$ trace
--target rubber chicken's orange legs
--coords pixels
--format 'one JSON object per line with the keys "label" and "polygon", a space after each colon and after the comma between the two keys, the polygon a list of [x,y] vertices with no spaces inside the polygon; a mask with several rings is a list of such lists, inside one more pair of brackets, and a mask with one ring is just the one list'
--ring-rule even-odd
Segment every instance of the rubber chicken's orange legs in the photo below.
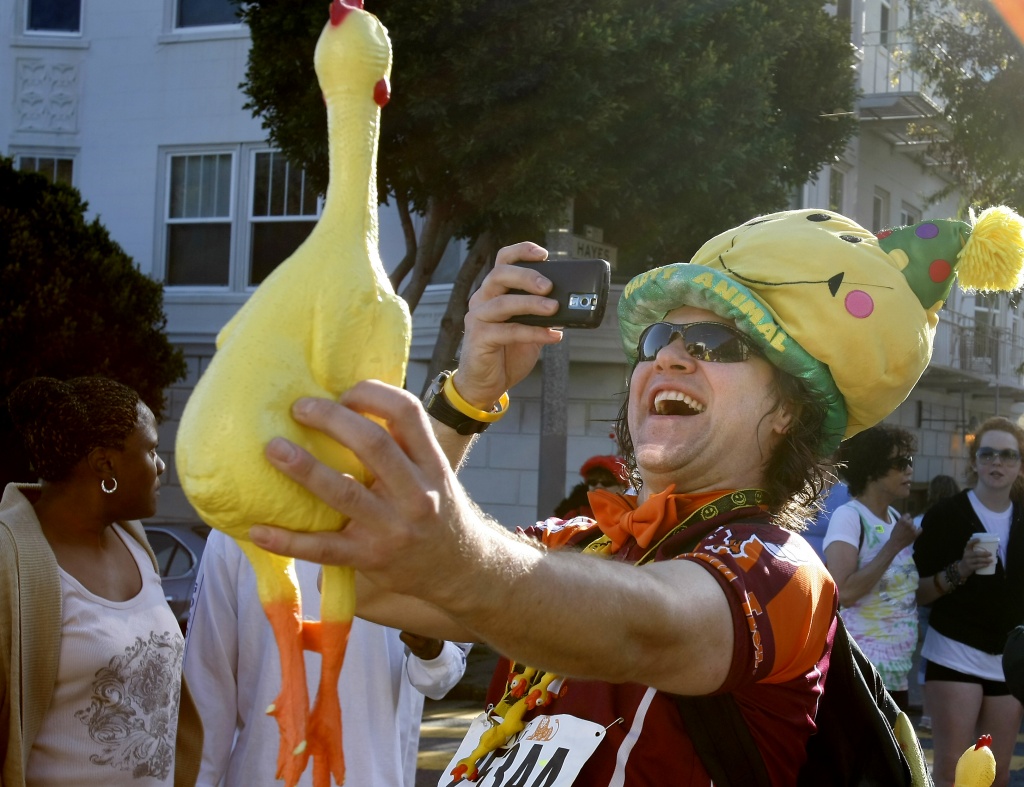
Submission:
{"label": "rubber chicken's orange legs", "polygon": [[310,753],[306,738],[309,705],[303,649],[301,603],[293,561],[264,551],[246,541],[238,542],[252,564],[257,581],[258,595],[271,626],[280,655],[281,667],[281,690],[274,702],[266,711],[276,719],[279,728],[280,738],[276,778],[284,780],[286,787],[294,787],[305,769]]}
{"label": "rubber chicken's orange legs", "polygon": [[318,640],[322,659],[320,681],[316,700],[308,725],[309,748],[313,758],[313,787],[329,787],[331,774],[339,785],[344,784],[345,770],[342,742],[342,720],[337,688],[349,636],[355,605],[355,576],[351,569],[332,566],[324,566],[321,599],[321,617]]}

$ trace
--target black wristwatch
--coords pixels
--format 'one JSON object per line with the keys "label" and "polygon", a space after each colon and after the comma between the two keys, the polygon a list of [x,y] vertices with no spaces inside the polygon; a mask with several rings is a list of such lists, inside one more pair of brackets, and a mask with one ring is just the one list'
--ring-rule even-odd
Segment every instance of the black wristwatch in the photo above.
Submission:
{"label": "black wristwatch", "polygon": [[477,420],[463,413],[450,404],[443,391],[443,387],[453,372],[447,371],[442,371],[435,378],[423,399],[426,411],[429,415],[462,435],[468,435],[481,433],[489,427],[491,423]]}

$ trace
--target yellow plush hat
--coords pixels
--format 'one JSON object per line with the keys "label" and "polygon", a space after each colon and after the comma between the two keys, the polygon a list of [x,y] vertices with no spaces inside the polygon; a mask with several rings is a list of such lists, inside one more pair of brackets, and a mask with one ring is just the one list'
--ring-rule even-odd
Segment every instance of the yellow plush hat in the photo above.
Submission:
{"label": "yellow plush hat", "polygon": [[829,406],[821,454],[831,453],[841,441],[881,421],[907,397],[929,363],[938,313],[957,275],[963,289],[1012,290],[1020,287],[1024,268],[1024,220],[1007,207],[995,207],[965,221],[932,220],[875,235],[848,218],[821,210],[788,211],[760,217],[709,240],[688,263],[675,263],[640,274],[628,283],[617,307],[623,344],[628,359],[635,364],[641,331],[674,309],[686,305],[707,309],[736,322],[738,328],[752,338],[768,360],[786,372],[802,379]]}

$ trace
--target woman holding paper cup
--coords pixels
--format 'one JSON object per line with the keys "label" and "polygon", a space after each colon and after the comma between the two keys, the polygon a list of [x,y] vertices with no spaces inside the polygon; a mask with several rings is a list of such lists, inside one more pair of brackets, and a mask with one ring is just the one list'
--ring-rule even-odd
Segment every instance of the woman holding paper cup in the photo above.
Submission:
{"label": "woman holding paper cup", "polygon": [[997,416],[984,421],[970,444],[969,489],[934,505],[924,516],[921,533],[914,546],[914,557],[920,575],[917,602],[933,605],[921,656],[926,660],[924,692],[931,712],[934,749],[933,774],[937,787],[952,786],[956,762],[962,752],[976,739],[977,730],[992,734],[997,767],[996,787],[1008,784],[1010,762],[1024,710],[1008,689],[1000,662],[1008,633],[1024,621],[1024,509],[1020,504],[1024,483],[1021,458],[1024,448],[1024,431],[1012,421]]}

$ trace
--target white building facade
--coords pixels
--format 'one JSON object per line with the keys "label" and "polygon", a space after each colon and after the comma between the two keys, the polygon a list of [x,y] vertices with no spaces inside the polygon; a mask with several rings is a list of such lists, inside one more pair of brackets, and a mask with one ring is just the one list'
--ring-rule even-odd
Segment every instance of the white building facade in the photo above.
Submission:
{"label": "white building facade", "polygon": [[[161,425],[161,450],[170,468],[158,518],[179,519],[195,517],[174,479],[173,447],[176,424],[189,393],[212,354],[216,334],[272,268],[296,246],[316,220],[321,206],[299,172],[269,147],[238,86],[244,79],[250,40],[228,0],[3,0],[0,33],[4,77],[0,84],[0,148],[23,169],[34,169],[75,185],[114,238],[148,275],[164,283],[169,336],[188,356],[189,376],[169,391],[168,419]],[[928,198],[946,184],[940,171],[921,159],[921,151],[906,134],[907,122],[934,114],[935,102],[909,72],[900,71],[900,0],[853,0],[831,8],[851,20],[864,95],[857,108],[862,130],[840,159],[803,188],[794,205],[840,210],[870,229],[956,214],[955,199],[928,206]],[[917,433],[921,445],[914,477],[920,487],[939,472],[963,478],[965,429],[994,413],[1017,417],[1023,403],[1021,321],[1005,295],[976,297],[954,292],[942,316],[932,365],[907,402],[889,419]],[[483,510],[509,526],[532,522],[538,514],[538,486],[542,376],[539,369],[512,392],[512,411],[482,437],[461,477]],[[588,456],[615,452],[611,434],[628,373],[619,344],[612,302],[599,330],[567,332],[569,359],[565,490],[578,480],[576,470]],[[450,287],[431,285],[417,310],[408,387],[419,391]],[[381,257],[390,268],[403,256],[402,236],[392,215],[381,212]]]}

